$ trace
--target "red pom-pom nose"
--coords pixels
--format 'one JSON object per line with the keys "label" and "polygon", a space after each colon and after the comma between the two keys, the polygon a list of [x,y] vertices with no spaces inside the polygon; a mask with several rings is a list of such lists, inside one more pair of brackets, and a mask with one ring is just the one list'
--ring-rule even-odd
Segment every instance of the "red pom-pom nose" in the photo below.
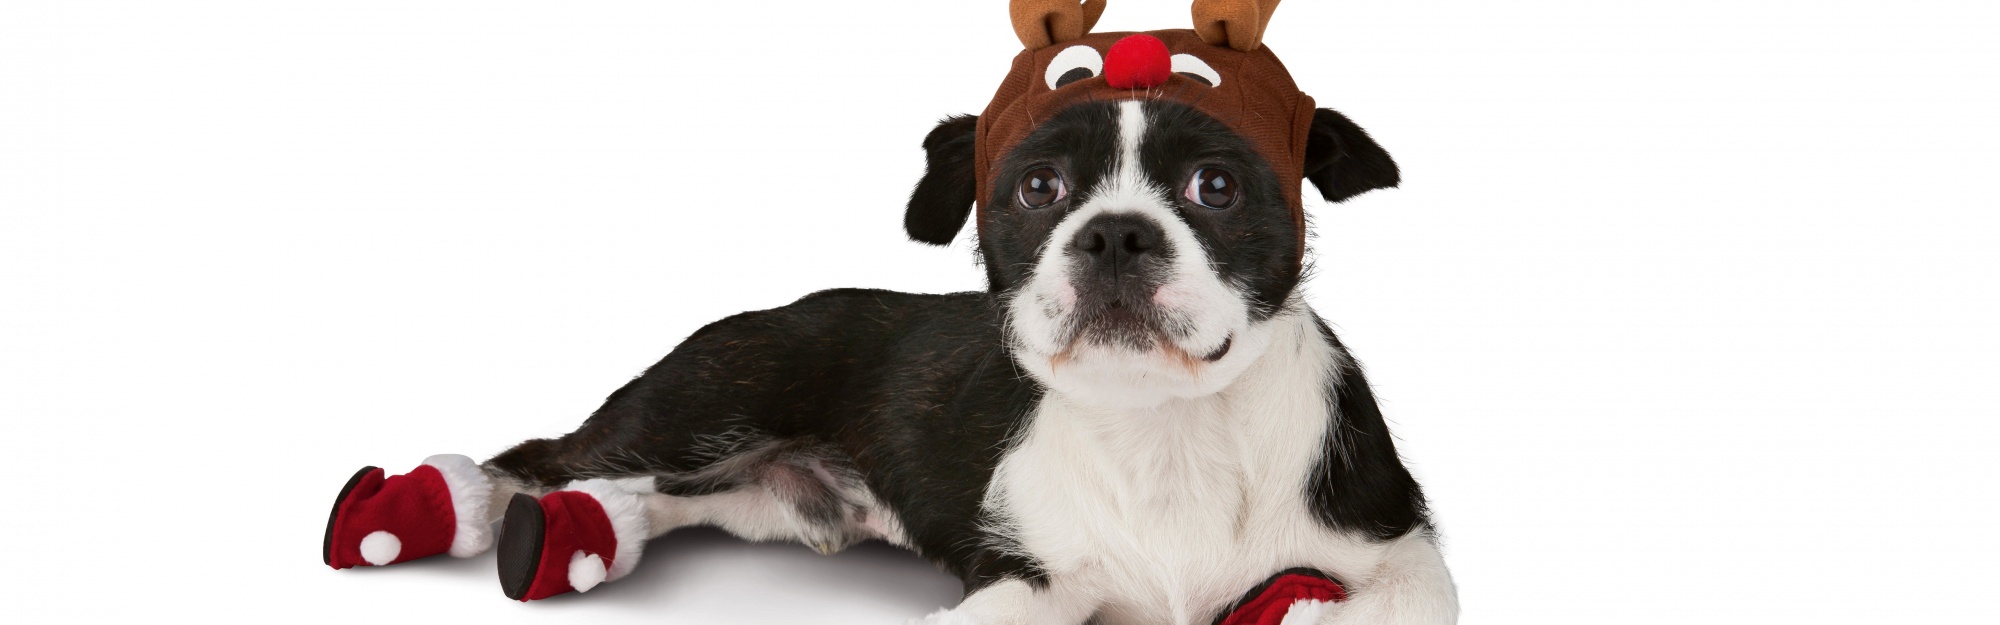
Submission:
{"label": "red pom-pom nose", "polygon": [[1119,39],[1108,51],[1104,60],[1103,73],[1110,86],[1120,89],[1146,89],[1162,85],[1171,74],[1171,63],[1168,48],[1160,39],[1146,34],[1135,34]]}

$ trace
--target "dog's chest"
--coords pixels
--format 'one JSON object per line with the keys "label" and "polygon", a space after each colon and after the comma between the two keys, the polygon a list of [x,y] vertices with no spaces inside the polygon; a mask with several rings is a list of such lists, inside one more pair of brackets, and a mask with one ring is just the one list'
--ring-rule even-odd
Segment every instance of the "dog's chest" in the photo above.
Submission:
{"label": "dog's chest", "polygon": [[1008,521],[1010,535],[1063,585],[1102,599],[1099,621],[1205,624],[1244,592],[1279,569],[1300,565],[1326,534],[1309,515],[1302,486],[1325,423],[1324,404],[1302,396],[1298,401],[1234,401],[1225,396],[1139,414],[1111,414],[1084,409],[1053,396],[1040,406],[1029,432],[1010,452],[996,474],[990,506]]}

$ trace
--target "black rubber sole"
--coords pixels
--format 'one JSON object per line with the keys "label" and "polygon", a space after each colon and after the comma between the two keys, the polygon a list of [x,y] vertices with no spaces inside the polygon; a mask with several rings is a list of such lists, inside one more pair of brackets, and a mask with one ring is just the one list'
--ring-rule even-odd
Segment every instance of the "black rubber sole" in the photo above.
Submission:
{"label": "black rubber sole", "polygon": [[546,521],[541,507],[535,497],[518,492],[511,499],[503,519],[502,533],[497,544],[498,573],[503,592],[509,599],[524,600],[535,579],[541,557]]}
{"label": "black rubber sole", "polygon": [[330,513],[323,540],[322,554],[324,563],[331,566],[331,551],[334,527],[341,505],[365,475],[379,468],[367,465],[355,473],[342,488],[337,496]]}

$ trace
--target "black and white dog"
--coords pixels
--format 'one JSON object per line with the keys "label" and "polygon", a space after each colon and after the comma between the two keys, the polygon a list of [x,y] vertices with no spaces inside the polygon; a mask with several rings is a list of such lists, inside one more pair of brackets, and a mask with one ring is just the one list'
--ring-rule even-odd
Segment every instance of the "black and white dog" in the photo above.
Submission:
{"label": "black and white dog", "polygon": [[[975,172],[978,117],[945,119],[925,140],[929,167],[907,206],[906,229],[916,241],[946,245],[964,227],[974,203],[988,290],[944,296],[845,289],[815,293],[782,308],[744,313],[707,325],[610,397],[579,429],[561,438],[527,441],[477,466],[462,456],[436,456],[417,472],[384,481],[378,469],[363,469],[342,493],[327,527],[327,562],[335,567],[388,564],[439,553],[474,555],[493,545],[487,522],[504,517],[499,556],[503,590],[521,600],[588,588],[631,571],[645,540],[688,525],[713,525],[750,540],[797,540],[828,553],[875,538],[914,550],[965,581],[965,602],[921,622],[982,625],[1206,624],[1220,620],[1273,574],[1302,569],[1338,582],[1343,600],[1290,603],[1281,623],[1455,623],[1456,591],[1441,559],[1419,487],[1404,467],[1359,366],[1298,295],[1304,227],[1279,173],[1231,126],[1178,99],[1141,97],[1083,98],[1027,126],[1024,135]],[[1395,163],[1362,129],[1332,110],[1304,108],[1303,175],[1331,202],[1399,182]],[[1046,73],[1051,91],[1101,69],[1056,63]],[[1199,83],[1172,83],[1201,90],[1223,79],[1204,64]],[[1094,48],[1061,52],[1096,64]]]}
{"label": "black and white dog", "polygon": [[[980,241],[989,290],[938,296],[854,289],[818,292],[782,308],[741,314],[707,325],[606,401],[577,431],[557,439],[527,441],[483,465],[496,482],[492,502],[599,477],[641,494],[649,538],[688,525],[710,524],[751,540],[791,539],[830,552],[869,538],[908,547],[965,580],[965,603],[923,622],[992,625],[1083,623],[1209,623],[1247,590],[1280,570],[1309,566],[1345,584],[1351,597],[1284,623],[1447,623],[1456,620],[1455,590],[1434,542],[1420,488],[1402,465],[1362,372],[1332,332],[1298,297],[1297,227],[1270,170],[1224,125],[1176,101],[1082,103],[1041,124],[1000,162]],[[946,244],[966,220],[974,117],[945,119],[925,142],[932,166],[911,200],[906,224],[917,241]],[[1330,200],[1397,183],[1393,162],[1362,130],[1332,110],[1318,111],[1306,170]]]}

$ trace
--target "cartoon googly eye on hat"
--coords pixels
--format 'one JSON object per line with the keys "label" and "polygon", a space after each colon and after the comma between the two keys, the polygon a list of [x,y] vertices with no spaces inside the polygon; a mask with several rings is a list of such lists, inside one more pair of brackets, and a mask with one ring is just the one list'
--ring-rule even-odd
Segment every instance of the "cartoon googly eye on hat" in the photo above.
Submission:
{"label": "cartoon googly eye on hat", "polygon": [[1103,59],[1098,51],[1087,45],[1075,45],[1061,51],[1049,62],[1045,75],[1046,84],[1053,90],[1075,82],[1097,76],[1102,73]]}
{"label": "cartoon googly eye on hat", "polygon": [[1222,80],[1218,72],[1201,59],[1190,54],[1182,53],[1171,56],[1171,69],[1173,73],[1181,75],[1211,87],[1220,86]]}

